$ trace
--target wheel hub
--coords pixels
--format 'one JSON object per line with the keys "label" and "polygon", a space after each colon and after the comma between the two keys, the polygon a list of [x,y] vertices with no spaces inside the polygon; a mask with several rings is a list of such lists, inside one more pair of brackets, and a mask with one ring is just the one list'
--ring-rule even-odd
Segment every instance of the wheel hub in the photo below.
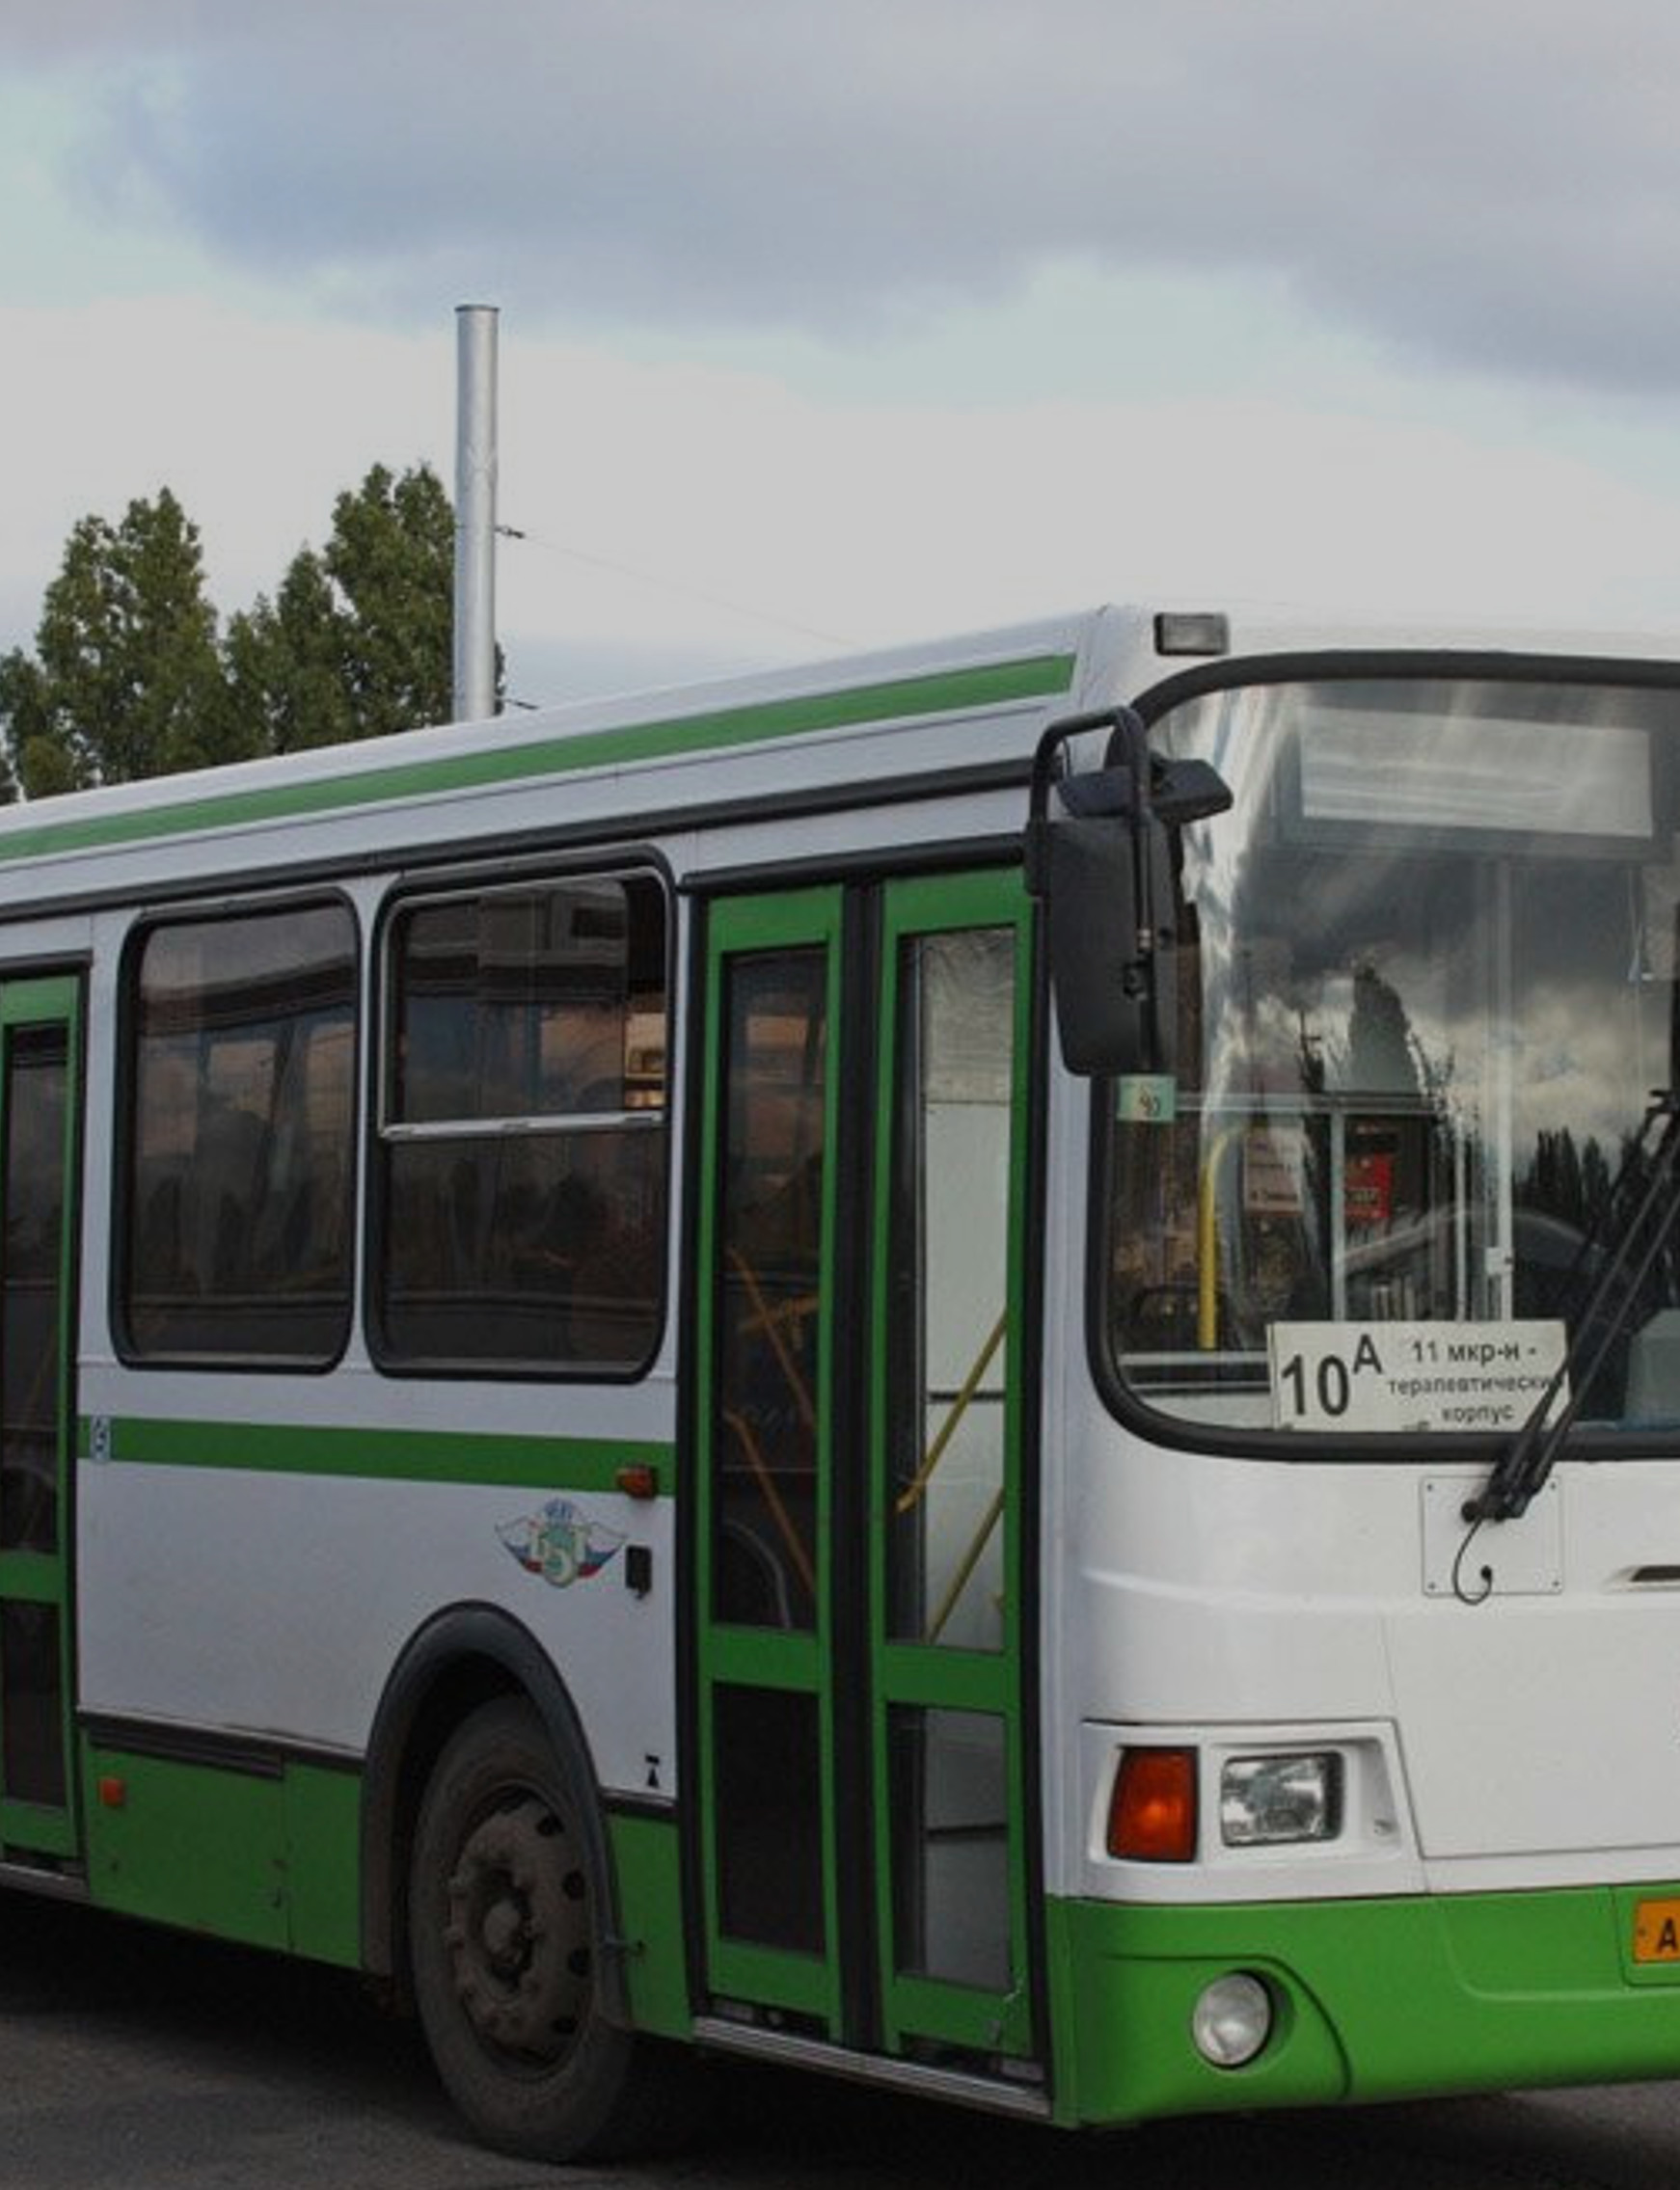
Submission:
{"label": "wheel hub", "polygon": [[562,1823],[549,1805],[531,1794],[484,1818],[466,1837],[447,1886],[448,1917],[446,1931],[459,2000],[479,2039],[495,2049],[549,2065],[565,2053],[581,2026],[589,1981],[588,1922],[583,1876],[569,1847]]}

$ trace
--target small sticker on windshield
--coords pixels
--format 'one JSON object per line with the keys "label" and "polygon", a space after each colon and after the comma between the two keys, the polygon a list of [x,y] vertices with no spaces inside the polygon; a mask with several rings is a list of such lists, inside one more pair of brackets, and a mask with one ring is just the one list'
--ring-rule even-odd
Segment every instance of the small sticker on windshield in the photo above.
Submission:
{"label": "small sticker on windshield", "polygon": [[1177,1081],[1168,1075],[1129,1074],[1120,1077],[1116,1116],[1120,1122],[1151,1124],[1173,1122],[1176,1119]]}

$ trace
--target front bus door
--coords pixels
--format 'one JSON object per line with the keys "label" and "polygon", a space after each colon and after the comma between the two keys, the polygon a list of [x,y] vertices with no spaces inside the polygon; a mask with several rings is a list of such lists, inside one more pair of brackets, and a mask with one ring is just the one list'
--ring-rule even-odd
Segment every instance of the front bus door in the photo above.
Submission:
{"label": "front bus door", "polygon": [[72,1447],[73,1251],[79,1080],[79,984],[68,978],[0,981],[0,1846],[8,1852],[68,1857],[76,1851],[70,1743],[71,1646],[68,1582],[68,1476]]}
{"label": "front bus door", "polygon": [[697,1710],[705,1990],[716,2015],[849,2048],[981,2069],[1038,2050],[1029,1971],[1027,1800],[1022,1680],[1023,1214],[1026,1202],[1029,912],[1016,877],[985,874],[718,902],[708,920],[695,1362]]}

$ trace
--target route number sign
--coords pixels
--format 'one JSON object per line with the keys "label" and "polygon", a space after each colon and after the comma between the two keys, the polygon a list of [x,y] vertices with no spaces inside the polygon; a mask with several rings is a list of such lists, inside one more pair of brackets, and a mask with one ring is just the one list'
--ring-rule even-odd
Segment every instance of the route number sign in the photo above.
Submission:
{"label": "route number sign", "polygon": [[[1271,1326],[1269,1340],[1273,1422],[1278,1428],[1362,1432],[1432,1431],[1437,1432],[1513,1431],[1529,1419],[1563,1362],[1566,1340],[1562,1320],[1531,1319],[1471,1323],[1417,1321],[1287,1322]],[[1564,1405],[1568,1392],[1560,1385],[1552,1411]]]}

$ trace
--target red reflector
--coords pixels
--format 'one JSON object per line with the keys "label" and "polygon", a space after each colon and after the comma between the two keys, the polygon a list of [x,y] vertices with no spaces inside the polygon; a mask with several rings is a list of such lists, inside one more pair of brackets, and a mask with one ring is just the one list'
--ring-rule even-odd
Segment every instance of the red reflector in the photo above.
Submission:
{"label": "red reflector", "polygon": [[1110,1856],[1140,1860],[1186,1862],[1194,1859],[1197,1840],[1197,1761],[1194,1749],[1137,1747],[1123,1751],[1112,1793],[1106,1845]]}
{"label": "red reflector", "polygon": [[112,1809],[120,1809],[125,1806],[126,1797],[126,1783],[122,1777],[114,1775],[104,1775],[97,1780],[97,1798],[101,1806]]}

